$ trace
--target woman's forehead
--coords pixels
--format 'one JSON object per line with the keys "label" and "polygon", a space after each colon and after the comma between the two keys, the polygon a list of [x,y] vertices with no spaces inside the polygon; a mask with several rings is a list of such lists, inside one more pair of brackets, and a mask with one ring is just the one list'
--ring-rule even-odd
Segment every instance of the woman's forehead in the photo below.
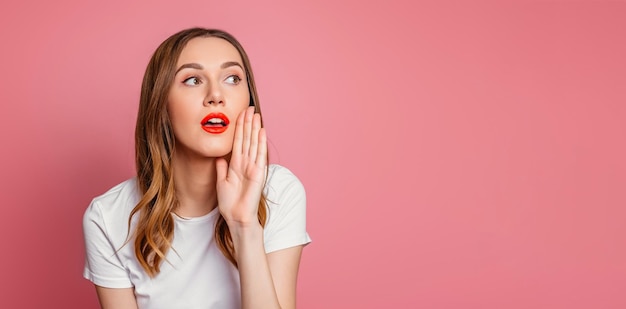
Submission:
{"label": "woman's forehead", "polygon": [[177,64],[179,66],[186,63],[199,63],[208,66],[212,64],[216,65],[220,65],[225,62],[234,61],[241,63],[242,61],[241,56],[236,48],[231,43],[224,39],[215,37],[197,37],[189,41],[183,49],[179,57]]}

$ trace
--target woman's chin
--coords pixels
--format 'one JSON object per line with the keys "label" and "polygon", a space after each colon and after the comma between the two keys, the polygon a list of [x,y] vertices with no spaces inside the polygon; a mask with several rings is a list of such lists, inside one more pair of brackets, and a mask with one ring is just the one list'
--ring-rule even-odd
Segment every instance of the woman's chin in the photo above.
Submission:
{"label": "woman's chin", "polygon": [[218,149],[212,149],[204,152],[203,155],[204,157],[211,158],[219,158],[227,156],[230,156],[230,154],[232,150],[232,148],[228,147],[230,148]]}
{"label": "woman's chin", "polygon": [[226,147],[222,149],[214,149],[216,148],[208,149],[198,149],[180,148],[176,150],[176,155],[175,155],[178,159],[195,161],[198,160],[214,159],[224,157],[229,160],[232,148],[226,148]]}

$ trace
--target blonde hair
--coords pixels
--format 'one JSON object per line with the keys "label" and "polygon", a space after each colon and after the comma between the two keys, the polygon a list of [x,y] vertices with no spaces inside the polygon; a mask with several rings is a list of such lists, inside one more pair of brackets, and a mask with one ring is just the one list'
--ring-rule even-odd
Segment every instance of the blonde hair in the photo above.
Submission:
{"label": "blonde hair", "polygon": [[[250,96],[250,105],[255,106],[256,112],[261,113],[258,96],[249,59],[240,43],[231,35],[223,31],[215,29],[192,28],[178,32],[161,43],[152,56],[145,72],[142,84],[135,134],[135,155],[138,186],[142,194],[141,199],[131,212],[128,224],[130,228],[132,216],[138,216],[134,234],[134,251],[138,260],[146,272],[152,277],[159,273],[161,264],[165,259],[166,253],[170,249],[174,231],[174,220],[171,214],[178,202],[176,196],[171,163],[175,140],[166,106],[169,91],[174,79],[176,63],[183,49],[190,40],[197,37],[219,37],[231,43],[238,51],[242,59]],[[237,266],[231,234],[224,219],[220,214],[215,227],[215,238],[217,246],[230,262]],[[264,226],[267,218],[266,199],[262,196],[258,209],[258,221]]]}

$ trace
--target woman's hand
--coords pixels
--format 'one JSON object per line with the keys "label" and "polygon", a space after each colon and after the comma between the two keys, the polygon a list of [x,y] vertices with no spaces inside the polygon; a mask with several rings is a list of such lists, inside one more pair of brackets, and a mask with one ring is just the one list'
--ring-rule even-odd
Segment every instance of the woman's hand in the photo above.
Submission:
{"label": "woman's hand", "polygon": [[216,161],[217,177],[216,187],[219,210],[229,226],[233,224],[240,224],[244,226],[255,224],[259,224],[257,216],[258,207],[264,184],[267,165],[267,146],[265,130],[261,127],[260,114],[254,112],[254,107],[249,107],[238,116],[236,123],[234,142],[229,165],[225,158],[220,158]]}
{"label": "woman's hand", "polygon": [[296,282],[302,246],[296,246],[266,254],[264,243],[264,231],[258,220],[257,213],[266,175],[267,161],[267,145],[265,131],[261,126],[260,115],[254,113],[254,108],[250,107],[240,114],[236,123],[233,148],[229,164],[223,157],[216,161],[217,175],[217,196],[219,210],[229,227],[240,277],[242,308],[295,308]]}

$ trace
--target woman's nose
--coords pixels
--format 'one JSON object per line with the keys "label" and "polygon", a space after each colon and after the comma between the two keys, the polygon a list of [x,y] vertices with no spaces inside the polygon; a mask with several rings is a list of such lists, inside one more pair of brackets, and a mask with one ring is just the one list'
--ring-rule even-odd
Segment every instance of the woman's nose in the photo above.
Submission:
{"label": "woman's nose", "polygon": [[214,104],[224,104],[224,99],[218,85],[211,85],[211,87],[203,103],[206,106]]}

